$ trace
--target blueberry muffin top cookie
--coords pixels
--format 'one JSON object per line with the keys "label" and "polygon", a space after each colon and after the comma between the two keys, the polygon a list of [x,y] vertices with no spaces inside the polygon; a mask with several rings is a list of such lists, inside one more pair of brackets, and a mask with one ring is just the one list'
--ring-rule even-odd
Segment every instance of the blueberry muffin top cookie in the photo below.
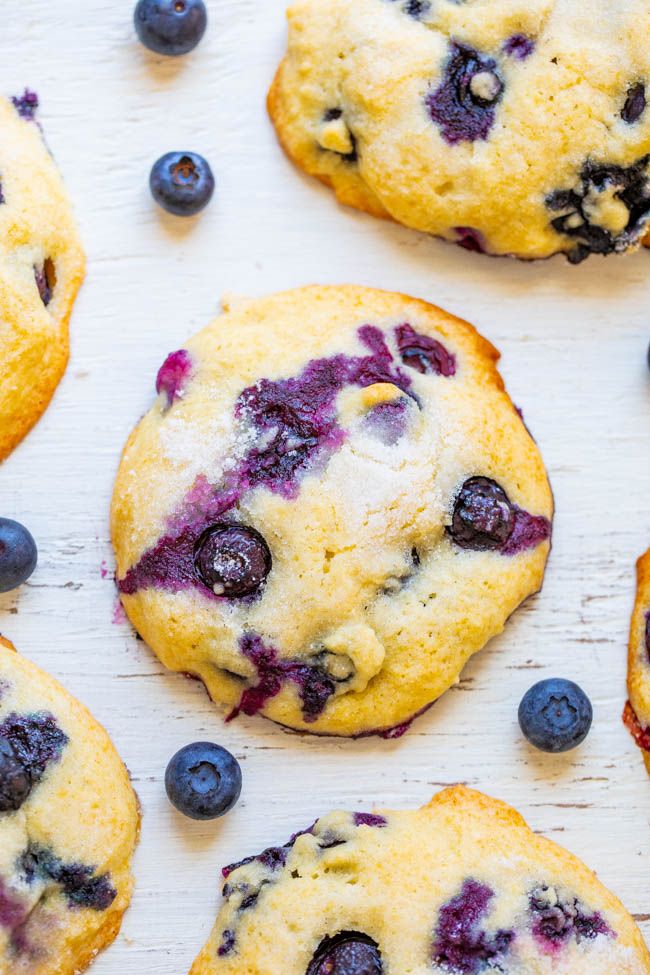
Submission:
{"label": "blueberry muffin top cookie", "polygon": [[592,254],[620,253],[636,247],[643,236],[650,212],[650,118],[646,90],[650,77],[650,5],[643,0],[483,0],[295,0],[289,11],[289,45],[269,95],[269,109],[283,146],[299,166],[332,186],[343,203],[483,252],[532,259],[563,252],[575,263]]}
{"label": "blueberry muffin top cookie", "polygon": [[130,866],[139,824],[138,806],[125,769],[108,737],[87,710],[50,677],[16,653],[11,644],[0,637],[0,972],[4,975],[76,975],[90,963],[98,951],[114,939],[131,896],[133,883]]}
{"label": "blueberry muffin top cookie", "polygon": [[0,98],[0,460],[4,459],[25,435],[45,410],[64,371],[68,357],[68,322],[74,300],[84,274],[84,258],[70,206],[60,175],[48,151],[35,117],[38,101],[34,93],[27,92],[11,101]]}
{"label": "blueberry muffin top cookie", "polygon": [[158,400],[133,433],[124,452],[112,503],[112,529],[121,597],[131,622],[169,668],[200,676],[212,697],[236,713],[261,713],[282,724],[307,731],[348,736],[403,733],[408,721],[457,681],[466,660],[502,629],[517,605],[540,587],[549,546],[552,499],[540,454],[506,393],[495,364],[499,354],[471,326],[420,300],[357,287],[311,287],[237,305],[167,358],[158,375]]}
{"label": "blueberry muffin top cookie", "polygon": [[637,561],[637,594],[631,621],[628,662],[628,689],[629,699],[624,710],[624,721],[642,752],[647,769],[650,774],[650,549]]}
{"label": "blueberry muffin top cookie", "polygon": [[272,848],[224,869],[223,903],[211,936],[191,969],[191,975],[390,975],[443,975],[550,975],[648,975],[650,956],[636,924],[621,904],[578,859],[550,841],[534,834],[516,811],[502,803],[460,786],[440,792],[428,805],[417,811],[366,813],[332,812],[279,848]]}

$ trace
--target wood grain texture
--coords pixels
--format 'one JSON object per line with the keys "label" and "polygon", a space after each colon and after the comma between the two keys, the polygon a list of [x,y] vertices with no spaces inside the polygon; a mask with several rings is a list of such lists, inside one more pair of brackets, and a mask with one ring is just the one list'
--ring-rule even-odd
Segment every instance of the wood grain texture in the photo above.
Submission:
{"label": "wood grain texture", "polygon": [[[218,900],[220,865],[287,837],[329,808],[419,805],[440,787],[460,780],[515,804],[534,827],[583,857],[625,902],[650,937],[650,784],[639,755],[620,721],[625,692],[626,638],[634,584],[634,559],[650,544],[650,384],[644,358],[649,336],[650,254],[591,261],[574,269],[559,258],[535,266],[477,256],[338,207],[329,191],[294,171],[279,150],[265,114],[264,95],[284,45],[284,0],[211,0],[209,32],[195,54],[175,62],[155,58],[138,46],[131,29],[131,5],[110,0],[23,0],[2,23],[0,90],[12,94],[27,84],[40,92],[46,137],[71,190],[89,256],[89,273],[72,321],[72,364],[44,419],[0,471],[0,512],[26,522],[40,542],[39,570],[19,593],[0,597],[0,629],[27,655],[61,679],[106,725],[131,770],[144,810],[135,899],[116,944],[94,964],[95,975],[184,975],[211,926]],[[165,672],[125,623],[112,623],[115,603],[107,520],[111,485],[124,437],[151,401],[155,372],[166,353],[213,317],[223,292],[255,295],[305,283],[343,281],[379,286],[423,296],[472,321],[503,353],[502,371],[546,457],[557,501],[554,545],[544,589],[465,671],[462,681],[399,742],[309,740],[284,732],[261,720],[242,719],[226,727],[199,685]],[[245,790],[237,809],[217,825],[191,824],[168,807],[161,781],[166,763],[177,746],[205,736],[222,742],[242,760]],[[553,674],[576,678],[592,696],[596,717],[593,732],[578,752],[559,758],[544,757],[522,744],[515,718],[519,698],[534,680]],[[147,195],[148,170],[155,157],[170,149],[196,149],[211,159],[218,181],[217,199],[203,216],[182,224],[157,212]]]}

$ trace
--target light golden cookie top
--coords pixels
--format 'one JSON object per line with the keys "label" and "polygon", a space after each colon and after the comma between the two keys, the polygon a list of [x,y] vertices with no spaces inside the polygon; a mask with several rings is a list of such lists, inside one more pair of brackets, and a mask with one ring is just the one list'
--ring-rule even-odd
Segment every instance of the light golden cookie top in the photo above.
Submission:
{"label": "light golden cookie top", "polygon": [[130,866],[139,824],[138,805],[125,768],[108,737],[87,710],[50,677],[16,653],[9,641],[0,639],[0,975],[77,975],[92,959],[97,951],[114,939],[131,896],[133,881]]}
{"label": "light golden cookie top", "polygon": [[46,407],[66,366],[68,355],[68,322],[73,303],[84,274],[85,260],[64,186],[34,117],[37,99],[27,91],[15,104],[0,97],[0,461],[4,459],[38,419]]}
{"label": "light golden cookie top", "polygon": [[650,50],[644,40],[650,30],[650,7],[645,0],[474,0],[462,3],[446,0],[296,0],[289,9],[289,46],[269,95],[270,112],[283,146],[298,165],[332,186],[342,202],[479,251],[539,259],[563,250],[574,263],[593,253],[607,254],[635,248],[644,234],[650,211],[650,112],[646,104],[646,87],[650,72]]}
{"label": "light golden cookie top", "polygon": [[373,814],[334,812],[318,820],[310,829],[293,837],[285,847],[273,848],[224,870],[223,903],[210,939],[192,966],[191,975],[326,975],[334,970],[351,975],[428,975],[489,975],[649,975],[650,957],[637,926],[621,904],[579,860],[550,841],[534,834],[516,811],[502,803],[460,786],[440,792],[426,807],[416,811],[382,811]]}
{"label": "light golden cookie top", "polygon": [[549,545],[552,499],[539,452],[506,393],[495,365],[497,353],[471,326],[428,304],[404,296],[354,287],[311,287],[237,305],[168,358],[158,376],[159,398],[127,442],[115,489],[111,519],[119,585],[126,611],[139,632],[170,668],[201,676],[214,699],[252,715],[258,710],[280,723],[317,733],[356,735],[383,731],[394,734],[456,681],[465,661],[499,630],[522,600],[540,587]]}
{"label": "light golden cookie top", "polygon": [[630,628],[628,663],[628,687],[629,699],[624,712],[624,721],[642,752],[647,769],[650,774],[650,549],[637,561],[637,593]]}

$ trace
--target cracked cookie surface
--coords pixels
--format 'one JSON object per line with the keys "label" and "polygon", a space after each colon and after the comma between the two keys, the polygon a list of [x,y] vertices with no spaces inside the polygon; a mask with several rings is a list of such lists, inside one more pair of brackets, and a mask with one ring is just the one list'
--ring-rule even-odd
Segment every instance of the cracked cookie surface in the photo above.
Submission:
{"label": "cracked cookie surface", "polygon": [[157,377],[158,400],[130,437],[122,459],[112,504],[112,531],[121,599],[133,625],[168,667],[201,677],[213,699],[226,705],[231,715],[260,713],[286,726],[316,733],[350,736],[379,733],[394,737],[456,681],[467,659],[503,628],[516,606],[540,587],[550,542],[551,495],[540,454],[506,393],[495,364],[499,354],[467,324],[426,303],[400,295],[353,287],[312,287],[238,304],[166,360]]}
{"label": "cracked cookie surface", "polygon": [[26,91],[24,95],[11,101],[0,97],[0,462],[18,444],[44,412],[66,367],[68,356],[68,322],[76,295],[84,275],[85,260],[68,198],[59,173],[45,143],[35,117],[38,101],[34,93]]}
{"label": "cracked cookie surface", "polygon": [[380,811],[374,814],[333,812],[285,844],[224,869],[223,902],[211,936],[194,963],[190,975],[397,975],[550,975],[648,975],[650,956],[636,925],[623,906],[577,858],[550,841],[534,834],[514,808],[460,786],[440,792],[428,805],[417,811]]}
{"label": "cracked cookie surface", "polygon": [[0,974],[5,975],[77,975],[115,938],[132,893],[131,861],[139,826],[139,808],[126,771],[108,736],[86,709],[49,676],[19,655],[9,642],[0,637]]}
{"label": "cracked cookie surface", "polygon": [[650,57],[644,39],[650,28],[650,8],[644,0],[630,0],[614,5],[604,0],[439,0],[412,3],[400,0],[298,0],[289,7],[289,47],[269,93],[269,110],[284,149],[300,167],[332,186],[343,203],[476,250],[534,260],[562,252],[575,264],[591,254],[613,254],[635,249],[645,235],[650,215],[650,107],[647,103]]}
{"label": "cracked cookie surface", "polygon": [[650,549],[637,561],[637,592],[630,627],[628,662],[628,699],[623,716],[625,724],[642,752],[646,768],[650,774]]}

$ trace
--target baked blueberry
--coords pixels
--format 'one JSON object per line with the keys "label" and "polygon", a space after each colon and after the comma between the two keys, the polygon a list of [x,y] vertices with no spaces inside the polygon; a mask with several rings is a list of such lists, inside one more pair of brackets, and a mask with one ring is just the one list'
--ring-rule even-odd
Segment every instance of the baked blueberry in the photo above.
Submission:
{"label": "baked blueberry", "polygon": [[201,155],[193,152],[169,152],[158,159],[152,168],[150,176],[150,188],[155,201],[167,212],[180,216],[194,216],[206,207],[213,195],[215,186],[215,180],[209,164]]}
{"label": "baked blueberry", "polygon": [[15,589],[27,580],[33,572],[37,563],[37,549],[36,544],[32,536],[26,528],[18,522],[5,518],[0,518],[0,592],[6,592]]}
{"label": "baked blueberry", "polygon": [[366,935],[358,932],[342,932],[334,937],[327,937],[321,943],[308,967],[306,975],[382,975],[383,969],[379,948],[375,941]]}
{"label": "baked blueberry", "polygon": [[624,121],[631,124],[637,121],[646,109],[646,94],[645,85],[640,82],[631,87],[628,91],[626,99],[621,115]]}
{"label": "baked blueberry", "polygon": [[195,567],[203,583],[217,595],[228,597],[241,597],[255,594],[263,584],[272,568],[272,558],[268,545],[261,534],[249,526],[232,524],[219,524],[209,528],[202,536],[195,551]]}
{"label": "baked blueberry", "polygon": [[9,740],[5,736],[0,736],[0,812],[15,811],[19,809],[30,793],[32,786],[32,781],[28,770],[18,759]]}
{"label": "baked blueberry", "polygon": [[186,54],[196,47],[204,35],[207,24],[207,13],[204,0],[139,0],[134,10],[134,25],[140,41],[149,49],[162,55],[177,56]]}
{"label": "baked blueberry", "polygon": [[524,696],[519,707],[518,716],[521,729],[528,741],[540,750],[555,753],[568,751],[578,746],[586,737],[591,727],[593,716],[592,706],[588,697],[580,687],[571,681],[559,678],[553,678],[537,682]]}
{"label": "baked blueberry", "polygon": [[501,97],[504,85],[498,73],[495,60],[465,45],[452,43],[440,86],[426,97],[426,104],[430,117],[439,127],[444,140],[451,145],[464,141],[486,140],[495,119],[495,107]]}
{"label": "baked blueberry", "polygon": [[223,816],[237,803],[241,792],[242,778],[239,763],[227,750],[218,745],[208,742],[197,742],[186,746],[175,754],[169,763],[165,775],[165,787],[170,801],[181,813],[195,820],[210,820]]}
{"label": "baked blueberry", "polygon": [[39,99],[37,93],[25,87],[23,94],[19,96],[13,96],[11,100],[20,117],[28,121],[33,121],[36,115],[37,110],[39,106]]}
{"label": "baked blueberry", "polygon": [[464,975],[474,975],[485,968],[486,964],[506,954],[514,937],[514,931],[502,929],[487,933],[483,928],[483,924],[495,895],[494,890],[472,878],[465,880],[459,893],[440,909],[434,944],[434,961],[445,970]]}
{"label": "baked blueberry", "polygon": [[455,501],[451,526],[447,529],[454,541],[463,548],[482,551],[498,549],[505,545],[513,531],[515,520],[514,510],[504,490],[492,479],[480,476],[469,478],[463,485]]}
{"label": "baked blueberry", "polygon": [[39,294],[44,306],[47,307],[50,303],[53,296],[56,283],[56,273],[54,264],[52,260],[47,258],[42,265],[34,268],[34,275]]}

